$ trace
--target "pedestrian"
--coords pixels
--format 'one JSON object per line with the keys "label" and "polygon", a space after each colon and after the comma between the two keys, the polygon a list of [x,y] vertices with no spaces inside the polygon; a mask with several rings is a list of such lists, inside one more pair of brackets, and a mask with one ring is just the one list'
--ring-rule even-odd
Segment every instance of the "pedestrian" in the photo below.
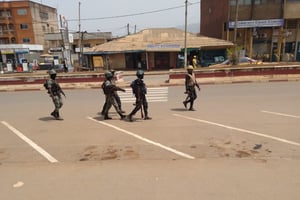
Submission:
{"label": "pedestrian", "polygon": [[111,107],[112,105],[123,120],[126,116],[122,114],[122,112],[119,108],[118,104],[117,103],[116,97],[115,95],[116,91],[121,91],[125,92],[125,90],[121,88],[116,86],[112,81],[113,77],[112,73],[108,71],[108,72],[105,73],[105,78],[107,79],[103,82],[102,87],[103,91],[105,95],[105,102],[103,112],[104,118],[105,120],[112,119],[112,118],[108,116],[108,113]]}
{"label": "pedestrian", "polygon": [[[135,106],[131,113],[127,116],[128,120],[132,122],[133,121],[132,117],[141,109],[141,113],[142,117],[144,120],[148,120],[152,119],[148,114],[148,103],[146,98],[147,90],[146,86],[143,80],[144,76],[144,74],[143,70],[139,69],[138,69],[136,73],[137,79],[134,80],[131,84],[132,91],[136,98]],[[144,109],[144,114],[143,112]]]}
{"label": "pedestrian", "polygon": [[192,61],[193,68],[196,69],[198,66],[198,62],[197,57],[198,56],[194,55]]}
{"label": "pedestrian", "polygon": [[57,120],[62,120],[61,116],[60,118],[59,109],[62,107],[63,103],[63,102],[61,94],[65,96],[66,97],[65,93],[64,93],[59,84],[56,80],[56,71],[53,69],[52,69],[48,71],[49,75],[50,78],[44,83],[44,86],[47,90],[49,95],[52,99],[55,108],[54,111],[50,114]]}
{"label": "pedestrian", "polygon": [[193,66],[189,65],[187,68],[187,72],[185,78],[185,94],[187,94],[185,101],[183,101],[185,108],[187,108],[187,104],[190,103],[189,110],[191,111],[195,111],[194,107],[193,107],[195,99],[197,98],[197,95],[195,87],[197,87],[200,92],[200,88],[196,80],[195,74],[193,70],[194,70]]}
{"label": "pedestrian", "polygon": [[64,60],[62,61],[64,72],[67,73],[68,72],[68,68],[66,64],[66,60]]}
{"label": "pedestrian", "polygon": [[[125,113],[124,109],[123,111],[122,109],[122,105],[120,96],[119,96],[117,91],[116,90],[114,94],[115,98],[115,99],[120,111],[123,113]],[[116,79],[117,79],[115,75],[115,70],[114,71],[113,69],[109,71],[111,72],[113,76],[112,81],[113,84],[116,85]],[[103,115],[104,115],[104,111],[105,109],[106,103],[104,103],[101,113]]]}

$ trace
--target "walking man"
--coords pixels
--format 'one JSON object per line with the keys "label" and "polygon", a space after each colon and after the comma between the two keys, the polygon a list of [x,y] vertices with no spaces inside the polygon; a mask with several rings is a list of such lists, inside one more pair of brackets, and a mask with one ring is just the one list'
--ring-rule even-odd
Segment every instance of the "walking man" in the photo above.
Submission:
{"label": "walking man", "polygon": [[[122,106],[120,96],[119,96],[117,91],[114,92],[115,99],[120,111],[123,113],[124,113],[126,112],[122,110]],[[113,69],[109,71],[111,72],[113,77],[111,81],[113,85],[117,85],[115,84],[116,82],[115,70],[114,71]],[[101,113],[103,115],[104,115],[104,111],[106,104],[106,102],[103,106]]]}
{"label": "walking man", "polygon": [[187,104],[190,103],[189,110],[191,111],[195,111],[194,107],[193,107],[195,99],[197,98],[197,94],[195,88],[196,86],[200,92],[200,88],[196,80],[195,73],[194,75],[193,68],[194,70],[193,66],[189,65],[187,69],[187,73],[185,79],[185,90],[186,88],[185,94],[187,94],[185,101],[183,101],[185,108],[187,108]]}
{"label": "walking man", "polygon": [[105,96],[105,102],[103,111],[104,119],[106,120],[113,119],[107,115],[111,107],[112,105],[123,120],[125,118],[125,115],[122,114],[122,112],[119,107],[116,100],[116,96],[115,95],[116,91],[121,91],[125,92],[125,90],[121,88],[116,86],[112,81],[113,77],[112,73],[108,71],[108,72],[105,73],[106,80],[105,81],[102,85],[102,88],[104,92]]}
{"label": "walking man", "polygon": [[62,120],[59,113],[59,109],[62,107],[63,103],[61,95],[62,94],[66,97],[65,93],[62,90],[60,86],[56,80],[56,71],[53,69],[52,69],[48,72],[50,77],[44,84],[44,86],[47,90],[49,95],[52,99],[55,108],[54,111],[50,114],[57,120]]}
{"label": "walking man", "polygon": [[[136,114],[137,111],[141,109],[142,118],[144,118],[144,120],[148,120],[152,119],[148,114],[148,103],[146,98],[147,90],[146,86],[143,80],[144,76],[144,74],[143,70],[139,69],[138,69],[136,73],[137,79],[132,82],[131,85],[132,91],[136,98],[135,107],[129,115],[127,116],[128,120],[132,122],[133,121],[132,117]],[[144,109],[144,114],[143,112]]]}

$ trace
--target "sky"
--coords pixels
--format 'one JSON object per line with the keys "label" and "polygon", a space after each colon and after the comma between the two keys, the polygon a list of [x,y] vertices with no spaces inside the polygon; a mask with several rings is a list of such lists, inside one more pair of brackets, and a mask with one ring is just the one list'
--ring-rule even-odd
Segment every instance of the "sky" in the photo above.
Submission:
{"label": "sky", "polygon": [[[32,0],[35,2],[44,4],[56,8],[58,15],[63,15],[67,19],[70,32],[71,31],[79,31],[78,21],[79,17],[79,6],[80,8],[81,31],[94,32],[100,31],[103,32],[112,32],[114,36],[122,36],[127,34],[127,24],[129,24],[129,30],[131,34],[136,30],[137,32],[147,28],[162,28],[184,26],[185,22],[185,0],[107,0],[106,1],[100,0],[80,0],[80,7],[79,4],[79,0]],[[188,0],[187,24],[200,24],[200,0]]]}

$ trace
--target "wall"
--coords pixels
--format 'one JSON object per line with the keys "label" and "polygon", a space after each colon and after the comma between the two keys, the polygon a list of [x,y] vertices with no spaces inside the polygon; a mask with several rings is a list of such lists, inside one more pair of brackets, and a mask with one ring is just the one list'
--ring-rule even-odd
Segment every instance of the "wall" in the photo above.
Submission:
{"label": "wall", "polygon": [[[44,34],[46,33],[57,32],[59,31],[58,26],[57,10],[54,8],[42,5],[37,3],[31,2],[30,5],[32,19],[33,29],[35,39],[35,43],[44,45],[44,46],[46,50],[48,46],[49,48],[49,44],[44,38]],[[44,18],[42,13],[47,14]],[[45,30],[42,30],[44,26]]]}
{"label": "wall", "polygon": [[297,3],[287,3],[285,13],[285,18],[290,19],[295,19],[300,18],[300,4],[299,2]]}
{"label": "wall", "polygon": [[227,21],[228,11],[228,7],[229,3],[228,0],[202,0],[201,3],[201,23],[200,34],[203,35],[216,38],[222,38],[222,31],[224,27],[224,23]]}
{"label": "wall", "polygon": [[123,53],[119,53],[121,54],[113,54],[109,55],[110,63],[112,69],[125,69],[126,64],[124,63],[126,63],[125,60],[125,54]]}

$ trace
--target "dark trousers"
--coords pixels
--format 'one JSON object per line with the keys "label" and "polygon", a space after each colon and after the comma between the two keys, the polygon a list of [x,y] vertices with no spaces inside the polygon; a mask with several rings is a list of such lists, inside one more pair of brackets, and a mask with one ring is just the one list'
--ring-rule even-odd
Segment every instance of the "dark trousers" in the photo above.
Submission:
{"label": "dark trousers", "polygon": [[140,98],[136,97],[136,102],[135,107],[129,115],[132,116],[136,114],[142,107],[142,105],[144,110],[145,116],[146,118],[148,115],[148,103],[146,99],[146,96],[144,95],[143,94]]}

